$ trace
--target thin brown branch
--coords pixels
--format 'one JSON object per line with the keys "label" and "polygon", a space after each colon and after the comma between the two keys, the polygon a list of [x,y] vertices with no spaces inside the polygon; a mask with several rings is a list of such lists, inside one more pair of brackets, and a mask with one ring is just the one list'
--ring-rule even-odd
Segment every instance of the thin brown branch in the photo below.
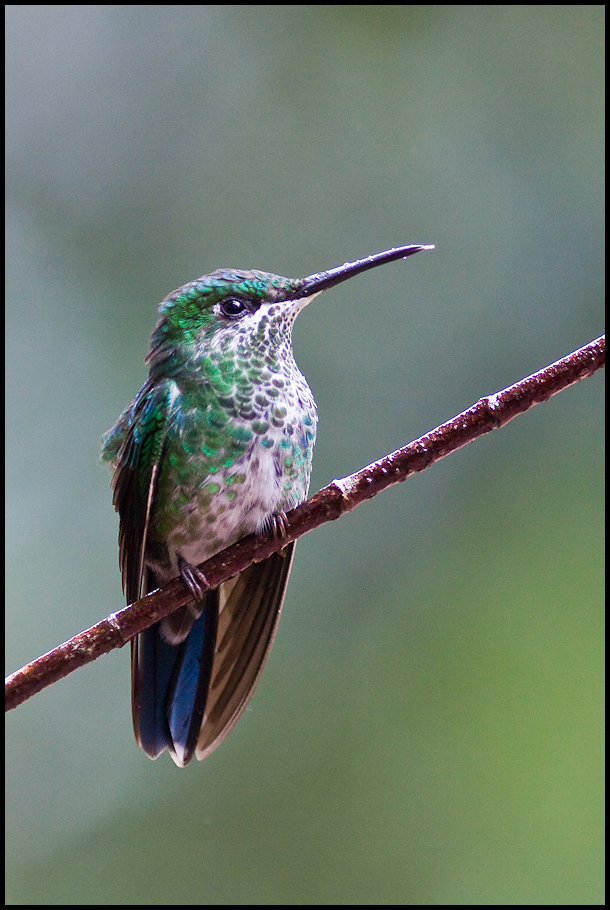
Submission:
{"label": "thin brown branch", "polygon": [[[484,434],[505,424],[521,413],[595,372],[605,364],[605,335],[502,391],[483,398],[462,413],[406,446],[346,477],[334,481],[287,515],[286,535],[279,539],[267,534],[248,536],[200,565],[212,589],[242,571],[251,563],[261,561],[291,541],[354,508],[389,486],[402,481]],[[121,647],[136,634],[189,601],[192,596],[179,578],[115,613],[7,677],[5,684],[5,711],[10,710],[50,684],[115,648]]]}

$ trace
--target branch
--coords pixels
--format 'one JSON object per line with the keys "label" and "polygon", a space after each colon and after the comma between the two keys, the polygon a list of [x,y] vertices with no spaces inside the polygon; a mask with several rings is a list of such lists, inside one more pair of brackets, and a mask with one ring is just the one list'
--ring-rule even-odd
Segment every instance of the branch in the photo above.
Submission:
{"label": "branch", "polygon": [[[335,520],[388,487],[427,467],[482,435],[504,425],[518,415],[578,381],[594,373],[605,364],[605,336],[601,336],[590,343],[502,391],[483,398],[462,413],[406,446],[346,477],[334,481],[288,514],[284,534],[280,537],[265,533],[244,538],[200,565],[212,590],[253,563],[261,561],[306,533],[331,520]],[[163,587],[115,613],[7,677],[5,684],[5,711],[14,708],[55,681],[115,648],[121,647],[135,635],[191,600],[192,596],[180,578],[176,578]]]}

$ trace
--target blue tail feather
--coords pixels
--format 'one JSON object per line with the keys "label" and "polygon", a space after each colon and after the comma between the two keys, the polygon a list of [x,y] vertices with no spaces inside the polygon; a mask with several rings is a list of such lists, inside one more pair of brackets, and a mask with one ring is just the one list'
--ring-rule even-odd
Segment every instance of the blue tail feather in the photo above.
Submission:
{"label": "blue tail feather", "polygon": [[168,748],[177,764],[182,766],[189,762],[194,752],[206,705],[215,649],[218,607],[218,592],[209,592],[202,614],[195,621],[185,640],[179,644],[169,644],[161,636],[159,623],[140,634],[133,650],[133,717],[136,734],[142,748],[153,760]]}

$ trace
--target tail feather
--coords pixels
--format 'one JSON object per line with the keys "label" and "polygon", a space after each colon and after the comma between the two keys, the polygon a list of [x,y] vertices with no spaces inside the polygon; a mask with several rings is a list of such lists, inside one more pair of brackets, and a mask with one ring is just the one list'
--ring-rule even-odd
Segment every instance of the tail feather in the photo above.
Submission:
{"label": "tail feather", "polygon": [[167,749],[180,767],[187,764],[195,753],[200,761],[217,747],[234,726],[251,698],[275,635],[292,560],[294,543],[289,543],[284,550],[249,568],[214,591],[207,592],[203,601],[196,603],[201,612],[184,640],[173,644],[168,641],[161,622],[139,634],[132,644],[132,710],[135,735],[139,744],[153,760]]}
{"label": "tail feather", "polygon": [[169,644],[161,632],[162,623],[158,623],[138,635],[132,644],[132,709],[134,729],[137,741],[150,758],[155,759],[168,748],[179,766],[186,764],[192,756],[204,714],[213,662],[218,614],[218,591],[207,593],[204,608],[188,635],[180,644]]}

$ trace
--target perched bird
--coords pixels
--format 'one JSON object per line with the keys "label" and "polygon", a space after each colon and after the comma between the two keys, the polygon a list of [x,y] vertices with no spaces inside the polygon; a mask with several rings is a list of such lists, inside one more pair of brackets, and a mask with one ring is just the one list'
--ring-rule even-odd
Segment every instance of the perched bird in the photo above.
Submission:
{"label": "perched bird", "polygon": [[113,464],[113,501],[120,518],[119,543],[123,586],[128,603],[180,575],[193,595],[193,600],[132,640],[132,712],[137,742],[153,760],[167,749],[178,767],[209,755],[230,732],[250,700],[275,635],[293,556],[294,543],[211,591],[201,591],[204,579],[196,566],[246,534],[274,527],[281,533],[283,516],[307,497],[317,419],[314,397],[292,354],[292,326],[299,312],[320,292],[363,271],[433,247],[408,244],[301,279],[290,279],[254,270],[220,269],[176,289],[162,301],[148,356],[149,376],[138,395],[103,439],[102,457]]}

